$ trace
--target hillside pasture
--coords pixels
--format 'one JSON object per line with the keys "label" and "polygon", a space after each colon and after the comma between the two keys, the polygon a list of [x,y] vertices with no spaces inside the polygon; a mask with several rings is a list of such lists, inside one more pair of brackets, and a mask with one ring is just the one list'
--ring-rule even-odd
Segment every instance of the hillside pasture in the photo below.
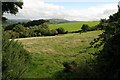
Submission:
{"label": "hillside pasture", "polygon": [[81,30],[82,25],[85,24],[89,25],[91,27],[96,25],[99,24],[99,21],[90,21],[86,22],[71,22],[67,23],[55,24],[50,24],[49,27],[51,29],[56,29],[60,27],[64,28],[66,31],[71,32]]}
{"label": "hillside pasture", "polygon": [[101,31],[90,31],[92,32],[81,33],[83,34],[77,33],[61,35],[50,37],[51,36],[45,37],[41,37],[27,38],[23,38],[17,39],[20,43],[21,41],[24,46],[24,48],[30,52],[32,57],[31,61],[32,61],[29,67],[28,72],[25,73],[27,74],[23,74],[23,77],[26,78],[52,78],[53,74],[54,76],[56,72],[63,70],[64,67],[63,67],[62,63],[64,62],[75,61],[79,63],[84,62],[92,58],[93,57],[89,54],[88,53],[96,51],[97,50],[93,49],[87,50],[87,46],[88,47],[90,42],[101,33],[103,32]]}

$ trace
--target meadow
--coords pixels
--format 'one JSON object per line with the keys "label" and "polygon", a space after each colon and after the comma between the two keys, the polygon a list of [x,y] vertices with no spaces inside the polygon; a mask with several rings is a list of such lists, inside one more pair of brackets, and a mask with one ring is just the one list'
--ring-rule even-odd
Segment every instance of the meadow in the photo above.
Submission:
{"label": "meadow", "polygon": [[88,53],[97,51],[95,49],[91,49],[87,50],[87,47],[89,47],[89,43],[101,33],[103,32],[101,31],[90,31],[92,32],[78,33],[69,34],[47,37],[39,37],[27,38],[23,38],[17,39],[20,43],[21,41],[24,46],[24,48],[30,52],[32,57],[31,62],[29,66],[28,71],[21,77],[28,78],[52,78],[58,71],[62,71],[64,67],[62,66],[63,62],[65,62],[74,61],[78,63],[82,63],[94,57]]}
{"label": "meadow", "polygon": [[[73,80],[92,79],[106,79],[110,80],[111,79],[115,80],[120,78],[120,68],[119,64],[120,58],[120,44],[119,46],[120,40],[120,2],[118,2],[118,5],[116,3],[116,7],[118,6],[118,10],[114,13],[106,12],[111,14],[103,14],[106,10],[110,10],[111,5],[105,4],[93,5],[91,2],[89,6],[81,5],[83,6],[79,6],[79,4],[74,6],[74,0],[71,4],[75,7],[69,7],[66,1],[64,5],[58,2],[57,4],[52,2],[48,2],[41,0],[37,0],[38,5],[32,0],[28,2],[23,1],[11,2],[2,2],[2,15],[0,23],[2,22],[1,29],[2,33],[1,37],[2,36],[1,40],[2,44],[1,48],[2,55],[0,55],[2,60],[2,71],[1,75],[2,80],[14,80],[18,79],[23,80],[29,79],[36,80],[36,79],[41,80],[47,79],[56,80]],[[78,20],[80,21],[68,21],[64,19],[72,20],[71,19]],[[25,19],[27,18],[31,20],[22,20],[23,24],[19,19]],[[20,8],[24,10],[20,10],[20,14],[17,15]],[[6,21],[10,19],[16,19],[13,21]],[[100,19],[99,21],[90,21],[93,20]],[[16,15],[15,17],[6,14]],[[94,10],[98,8],[99,12]],[[90,11],[94,12],[94,14],[88,12]],[[89,16],[87,15],[97,15],[95,16]],[[80,20],[87,20],[85,22]],[[72,15],[68,14],[72,12]],[[108,19],[104,18],[108,16]],[[50,18],[56,18],[54,19],[48,19]],[[56,19],[60,17],[62,19]],[[25,5],[29,2],[30,4]],[[26,14],[27,11],[27,16]]]}
{"label": "meadow", "polygon": [[50,24],[49,27],[51,29],[56,29],[60,27],[64,28],[66,31],[71,32],[81,30],[82,25],[85,24],[89,25],[91,27],[96,25],[99,24],[99,21],[90,21],[86,22],[72,22],[68,23],[54,24]]}

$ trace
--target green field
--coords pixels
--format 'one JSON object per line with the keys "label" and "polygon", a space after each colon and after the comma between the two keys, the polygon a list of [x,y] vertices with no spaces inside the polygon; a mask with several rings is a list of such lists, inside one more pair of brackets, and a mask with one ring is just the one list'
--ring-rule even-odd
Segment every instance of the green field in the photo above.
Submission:
{"label": "green field", "polygon": [[90,42],[102,32],[103,31],[91,31],[93,32],[88,32],[80,34],[78,33],[68,34],[55,36],[49,37],[41,37],[25,38],[17,39],[21,42],[22,42],[26,50],[27,50],[32,53],[30,54],[32,57],[31,61],[32,61],[29,67],[29,71],[24,74],[23,73],[23,77],[28,78],[50,78],[54,75],[59,71],[63,70],[63,66],[62,63],[67,61],[75,61],[79,63],[84,62],[92,57],[89,53],[88,55],[87,53],[96,51],[95,50],[95,49],[86,50],[86,49],[89,45]]}
{"label": "green field", "polygon": [[96,25],[100,22],[98,21],[90,21],[86,22],[72,22],[68,23],[56,24],[50,24],[49,27],[51,29],[55,29],[61,27],[65,29],[65,30],[69,32],[76,31],[80,30],[83,24],[87,24],[91,27]]}

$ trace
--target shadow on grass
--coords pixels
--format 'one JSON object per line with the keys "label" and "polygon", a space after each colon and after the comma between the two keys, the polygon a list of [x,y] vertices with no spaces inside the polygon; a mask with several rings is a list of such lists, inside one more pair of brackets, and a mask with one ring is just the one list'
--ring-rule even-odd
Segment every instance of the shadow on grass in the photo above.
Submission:
{"label": "shadow on grass", "polygon": [[[73,62],[68,63],[64,63],[63,62],[64,69],[61,71],[56,72],[54,76],[52,77],[56,80],[74,80],[87,79],[94,79],[96,75],[94,71],[91,66],[87,63],[83,62],[84,63],[78,64],[77,65]],[[68,65],[66,66],[65,64],[66,64]]]}

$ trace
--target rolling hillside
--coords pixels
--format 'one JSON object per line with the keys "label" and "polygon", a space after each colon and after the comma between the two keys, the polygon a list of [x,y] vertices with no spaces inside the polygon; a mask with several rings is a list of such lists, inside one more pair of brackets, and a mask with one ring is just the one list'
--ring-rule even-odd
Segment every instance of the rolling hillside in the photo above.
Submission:
{"label": "rolling hillside", "polygon": [[80,30],[83,24],[87,24],[92,27],[93,26],[97,25],[99,22],[100,21],[90,21],[86,22],[72,22],[59,24],[50,24],[49,27],[51,29],[55,29],[61,27],[65,29],[65,30],[69,32],[76,31]]}
{"label": "rolling hillside", "polygon": [[86,61],[84,60],[89,59],[92,57],[88,54],[87,53],[95,51],[95,49],[86,50],[86,49],[89,45],[90,41],[94,40],[92,39],[98,36],[102,31],[92,31],[90,32],[83,33],[81,34],[77,33],[61,35],[57,36],[49,37],[41,37],[27,38],[23,38],[17,39],[18,41],[23,43],[25,49],[31,52],[32,59],[30,60],[32,61],[29,67],[29,71],[25,74],[24,73],[23,77],[28,78],[51,78],[57,72],[63,70],[63,66],[62,63],[66,61],[75,61],[80,63]]}
{"label": "rolling hillside", "polygon": [[51,24],[55,24],[66,23],[70,22],[70,21],[63,19],[48,19]]}

